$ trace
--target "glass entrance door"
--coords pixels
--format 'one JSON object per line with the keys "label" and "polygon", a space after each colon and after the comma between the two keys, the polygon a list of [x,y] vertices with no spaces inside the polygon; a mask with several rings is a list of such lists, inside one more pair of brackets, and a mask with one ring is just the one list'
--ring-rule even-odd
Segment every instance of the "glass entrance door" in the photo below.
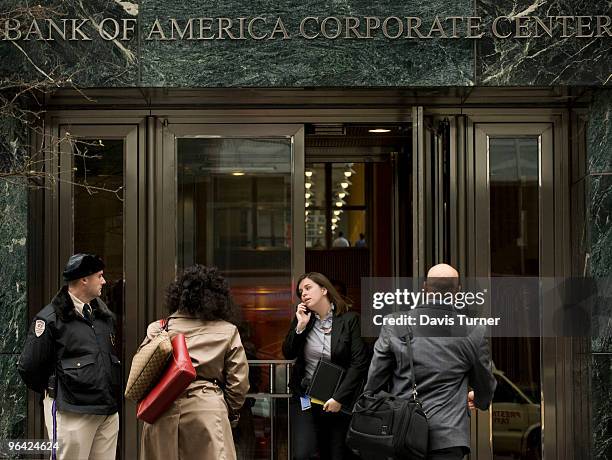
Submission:
{"label": "glass entrance door", "polygon": [[[59,152],[48,160],[59,170],[56,193],[48,194],[46,230],[58,244],[48,246],[46,258],[52,267],[47,271],[48,285],[52,293],[56,293],[61,268],[72,253],[97,253],[105,262],[104,276],[107,282],[100,296],[116,317],[116,333],[112,340],[114,351],[122,363],[122,374],[126,378],[131,360],[145,331],[144,306],[144,288],[138,269],[143,263],[145,242],[141,236],[144,226],[143,215],[137,211],[144,206],[143,196],[139,192],[139,167],[143,162],[144,125],[141,120],[115,119],[118,125],[99,119],[97,124],[86,124],[80,120],[66,120],[61,124],[53,125],[52,131],[59,141]],[[135,403],[125,400],[119,392],[117,397],[120,402],[120,429],[117,458],[135,458],[137,454],[136,440],[138,429]]]}
{"label": "glass entrance door", "polygon": [[228,281],[235,302],[241,316],[239,327],[244,346],[251,364],[249,397],[242,411],[240,424],[234,435],[239,458],[250,459],[288,458],[288,418],[287,371],[289,363],[282,360],[281,347],[292,315],[294,279],[304,270],[304,174],[303,125],[224,125],[171,123],[163,128],[163,180],[158,191],[157,215],[162,231],[156,236],[158,252],[163,261],[155,277],[162,282],[156,288],[156,297],[161,300],[164,288],[177,272],[193,264],[216,266]]}
{"label": "glass entrance door", "polygon": [[[552,123],[516,124],[474,123],[475,149],[473,158],[474,200],[472,204],[474,231],[472,276],[487,277],[541,277],[554,275],[553,258],[554,229],[552,215],[553,160]],[[509,458],[542,459],[543,394],[542,353],[543,339],[536,337],[492,337],[490,341],[497,385],[492,405],[487,414],[479,413],[476,418],[477,439],[473,441],[476,458],[504,459]],[[543,320],[541,316],[528,319],[537,325]]]}

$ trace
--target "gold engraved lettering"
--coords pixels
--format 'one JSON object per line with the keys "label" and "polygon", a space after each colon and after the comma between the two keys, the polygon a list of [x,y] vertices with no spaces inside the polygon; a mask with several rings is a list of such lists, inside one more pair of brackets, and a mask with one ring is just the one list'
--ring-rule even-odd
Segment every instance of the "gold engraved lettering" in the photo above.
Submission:
{"label": "gold engraved lettering", "polygon": [[[352,38],[356,38],[360,39],[365,37],[359,32],[360,20],[359,18],[349,16],[345,18],[345,38],[349,39]],[[353,36],[350,36],[352,32]]]}
{"label": "gold engraved lettering", "polygon": [[419,27],[421,26],[422,22],[421,18],[417,17],[406,17],[407,23],[407,34],[406,38],[414,38],[413,33],[414,32],[418,38],[425,38],[425,36],[420,32]]}
{"label": "gold engraved lettering", "polygon": [[279,17],[278,17],[274,28],[269,37],[270,40],[275,38],[275,34],[280,33],[282,33],[283,37],[281,38],[284,40],[291,38],[290,37],[284,24],[281,18]]}
{"label": "gold engraved lettering", "polygon": [[[385,18],[382,24],[383,35],[387,38],[392,39],[397,39],[402,36],[404,29],[403,21],[398,17],[393,16]],[[395,35],[389,34],[389,21],[394,21],[397,25],[397,31]]]}
{"label": "gold engraved lettering", "polygon": [[500,16],[495,18],[492,24],[492,32],[494,37],[499,38],[507,38],[511,36],[512,32],[508,32],[507,34],[502,34],[499,30],[498,26],[501,21],[504,20],[508,22],[510,21],[508,17],[504,16]]}

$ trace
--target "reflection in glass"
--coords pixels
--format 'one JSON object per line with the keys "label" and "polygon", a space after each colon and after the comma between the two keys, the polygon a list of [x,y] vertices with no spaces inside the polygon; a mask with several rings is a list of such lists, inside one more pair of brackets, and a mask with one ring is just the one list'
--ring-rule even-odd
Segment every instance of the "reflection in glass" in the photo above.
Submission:
{"label": "reflection in glass", "polygon": [[311,210],[306,207],[306,248],[313,249],[325,249],[326,241],[326,214],[324,209],[315,209]]}
{"label": "reflection in glass", "polygon": [[102,297],[112,311],[116,313],[120,322],[122,317],[123,307],[123,236],[123,193],[124,144],[122,140],[83,140],[77,142],[73,163],[73,180],[74,244],[73,249],[75,253],[82,252],[98,254],[105,262],[104,276],[107,282]]}
{"label": "reflection in glass", "polygon": [[539,212],[538,199],[539,195],[538,178],[538,139],[519,138],[515,139],[502,139],[492,138],[490,142],[490,178],[491,226],[491,275],[539,276],[539,229],[538,220]]}
{"label": "reflection in glass", "polygon": [[281,358],[281,344],[286,331],[291,299],[291,139],[179,138],[177,142],[178,177],[177,230],[177,263],[179,269],[196,263],[217,266],[229,282],[234,299],[241,310],[245,328],[259,359]]}
{"label": "reflection in glass", "polygon": [[248,398],[240,413],[240,418],[238,426],[233,432],[236,453],[239,460],[263,460],[288,458],[288,399],[280,399],[268,397],[260,397],[258,398]]}
{"label": "reflection in glass", "polygon": [[[116,328],[115,353],[119,356],[123,356],[124,278],[124,146],[124,140],[113,140],[83,139],[75,143],[72,159],[73,173],[73,253],[94,253],[100,256],[105,264],[104,276],[106,283],[102,291],[101,298],[116,315]],[[120,408],[120,440],[124,424],[122,407]],[[117,394],[117,400],[123,405],[122,394]],[[122,381],[125,372],[122,368]]]}
{"label": "reflection in glass", "polygon": [[[539,147],[537,138],[490,138],[489,143],[489,163],[491,276],[539,276],[540,271],[539,246]],[[498,384],[492,406],[493,452],[495,458],[502,458],[541,459],[540,338],[492,338],[492,352]]]}

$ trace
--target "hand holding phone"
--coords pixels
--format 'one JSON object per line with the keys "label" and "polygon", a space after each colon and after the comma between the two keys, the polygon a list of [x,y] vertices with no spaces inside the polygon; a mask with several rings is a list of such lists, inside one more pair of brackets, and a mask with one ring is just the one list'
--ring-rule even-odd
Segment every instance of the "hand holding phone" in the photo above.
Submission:
{"label": "hand holding phone", "polygon": [[304,330],[310,320],[311,316],[311,312],[308,308],[304,303],[300,303],[297,307],[296,312],[296,317],[298,322],[297,327],[300,330]]}

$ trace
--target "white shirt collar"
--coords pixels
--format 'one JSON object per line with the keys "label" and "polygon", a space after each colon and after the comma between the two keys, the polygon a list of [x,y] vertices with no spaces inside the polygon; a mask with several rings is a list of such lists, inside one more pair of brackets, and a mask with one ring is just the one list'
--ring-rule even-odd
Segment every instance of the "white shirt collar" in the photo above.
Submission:
{"label": "white shirt collar", "polygon": [[75,296],[69,291],[68,291],[73,303],[76,310],[81,316],[85,316],[83,314],[83,308],[85,303],[83,302]]}

